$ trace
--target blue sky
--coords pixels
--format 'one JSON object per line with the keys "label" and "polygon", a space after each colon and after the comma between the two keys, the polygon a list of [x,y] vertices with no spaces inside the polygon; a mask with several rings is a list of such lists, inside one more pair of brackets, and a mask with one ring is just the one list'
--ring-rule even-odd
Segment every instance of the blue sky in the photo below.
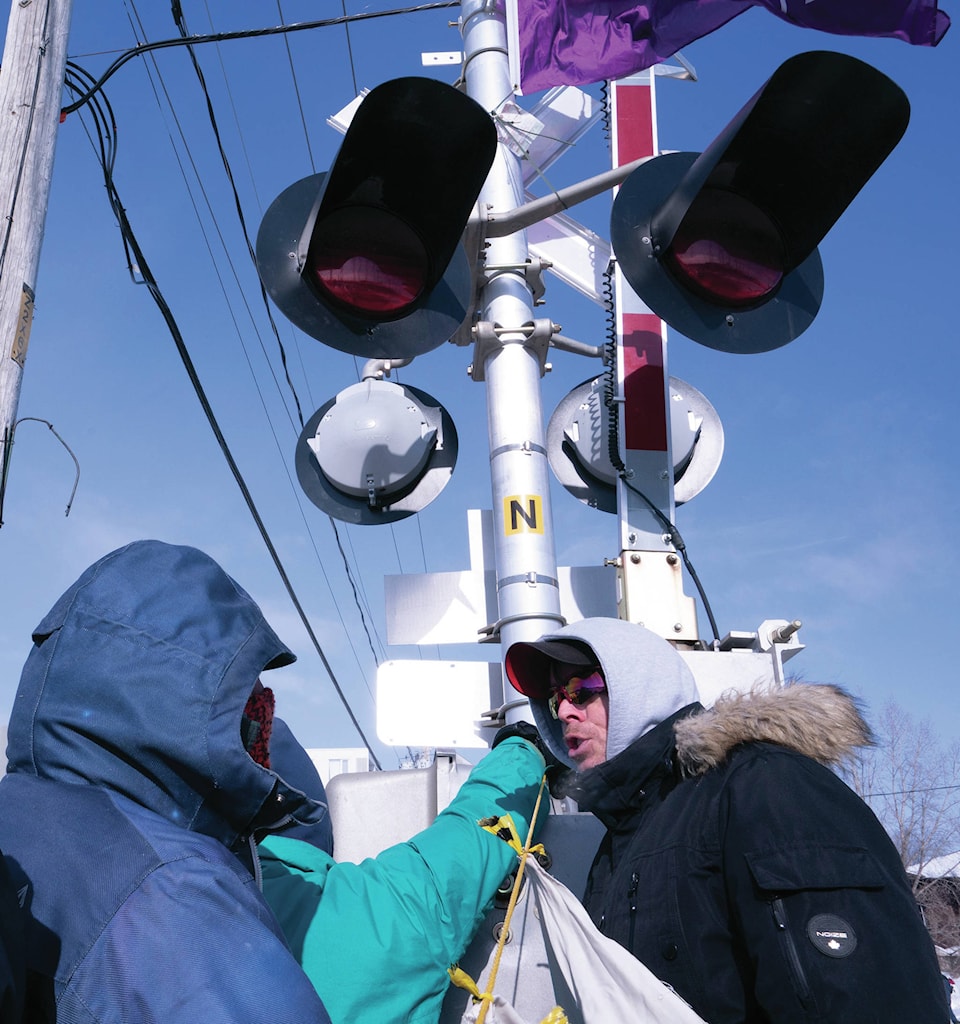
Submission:
{"label": "blue sky", "polygon": [[[806,49],[836,49],[867,60],[901,84],[912,104],[906,137],[821,244],[827,286],[819,318],[798,341],[773,353],[743,356],[714,352],[671,333],[668,370],[703,391],[719,413],[727,436],[723,464],[707,489],[678,511],[677,521],[723,632],[754,629],[766,618],[800,618],[806,649],[789,666],[808,680],[838,682],[875,707],[895,699],[950,739],[960,735],[954,645],[960,524],[955,433],[959,333],[956,322],[960,73],[960,30],[954,27],[933,51],[890,40],[856,40],[797,29],[752,10],[684,51],[700,81],[659,83],[659,139],[663,149],[701,150],[786,57]],[[64,517],[74,464],[42,423],[24,422],[17,435],[0,539],[0,721],[6,720],[33,625],[87,564],[130,539],[154,537],[207,549],[254,597],[301,661],[273,677],[279,707],[308,745],[360,746],[275,570],[198,404],[165,325],[145,288],[133,284],[83,119],[74,113],[61,127],[19,416],[47,419],[78,456],[82,475],[71,515]],[[383,574],[467,568],[466,508],[490,507],[484,387],[466,376],[471,351],[446,345],[401,370],[398,378],[440,399],[457,423],[461,455],[451,485],[422,513],[389,527],[339,527],[370,633],[369,642],[330,525],[297,485],[292,459],[299,426],[194,72],[183,48],[128,62],[105,86],[117,120],[116,184],[134,230],[178,323],[219,421],[332,667],[385,768],[405,754],[377,743],[373,702],[375,656],[384,658]],[[291,182],[329,165],[340,138],[325,122],[361,89],[400,75],[428,73],[452,82],[457,69],[422,70],[420,52],[459,50],[453,9],[367,21],[332,29],[277,36],[197,48],[252,238],[268,203]],[[76,5],[68,55],[96,76],[135,41],[131,18],[149,41],[178,35],[167,5],[104,0]],[[358,377],[360,362],[300,334],[274,312],[304,418]],[[183,9],[191,33],[259,28],[341,14],[340,4],[184,0]],[[585,508],[557,486],[553,497],[558,561],[592,566],[617,553],[616,518]],[[551,279],[542,311],[584,342],[604,340],[601,309]],[[550,173],[555,186],[607,169],[610,157],[601,129],[594,129]],[[556,352],[543,387],[546,412],[597,368],[580,357]],[[587,203],[574,214],[607,236],[608,199]],[[435,660],[435,648],[400,653]]]}

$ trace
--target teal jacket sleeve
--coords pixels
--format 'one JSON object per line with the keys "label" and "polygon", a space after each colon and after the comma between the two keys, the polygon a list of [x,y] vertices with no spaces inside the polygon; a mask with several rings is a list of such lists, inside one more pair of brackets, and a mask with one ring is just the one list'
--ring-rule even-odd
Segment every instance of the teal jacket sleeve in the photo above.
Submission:
{"label": "teal jacket sleeve", "polygon": [[[267,838],[260,844],[264,895],[278,918],[291,947],[321,997],[334,1024],[435,1024],[448,983],[447,968],[461,957],[490,906],[498,886],[517,864],[517,855],[507,843],[478,826],[479,819],[510,813],[522,840],[526,839],[545,765],[541,754],[525,740],[513,738],[501,743],[476,766],[453,800],[425,831],[359,864],[339,863],[309,844],[280,836]],[[540,825],[550,809],[545,796],[537,819]]]}

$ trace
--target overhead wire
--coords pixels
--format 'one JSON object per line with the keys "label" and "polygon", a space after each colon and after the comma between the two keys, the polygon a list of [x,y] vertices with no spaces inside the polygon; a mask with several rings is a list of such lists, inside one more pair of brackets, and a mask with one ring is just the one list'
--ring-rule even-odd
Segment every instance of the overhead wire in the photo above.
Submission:
{"label": "overhead wire", "polygon": [[[240,226],[252,264],[256,267],[256,256],[247,226],[242,204],[229,158],[224,147],[218,123],[204,75],[192,46],[188,46],[187,51],[199,82],[217,147],[231,191]],[[359,600],[357,586],[341,540],[339,530],[333,517],[328,516],[328,521],[334,534],[336,545],[343,561],[344,568],[360,617],[363,629],[376,665],[380,661],[372,639],[370,627],[362,605]],[[289,372],[287,358],[262,280],[258,273],[257,278],[262,303],[279,349],[287,383],[293,395],[301,430],[304,425],[301,403]],[[185,38],[195,38],[190,36],[178,4],[174,4],[173,9],[178,28]]]}
{"label": "overhead wire", "polygon": [[[249,181],[256,201],[258,210],[262,210],[262,205],[257,188],[255,176],[243,133],[238,130],[239,143],[242,151]],[[229,88],[228,77],[219,45],[215,49],[222,77],[227,86],[227,92],[234,123],[239,129],[240,121],[232,90]],[[208,0],[203,0],[208,20],[212,24],[212,17],[210,13]]]}
{"label": "overhead wire", "polygon": [[[369,601],[364,589],[362,575],[351,575],[349,563],[336,523],[331,516],[331,523],[338,546],[341,552],[355,601],[361,610],[361,622],[373,651],[373,643],[367,619],[362,614],[365,607],[372,623],[374,617],[370,614]],[[297,71],[287,36],[284,36],[287,57],[312,171],[316,174],[316,165],[310,140],[309,126],[306,121]],[[350,37],[349,20],[344,22],[347,47],[347,52],[354,93],[359,94],[354,56]],[[402,574],[403,570],[396,534],[395,524],[391,523],[389,527],[397,555],[398,565]],[[359,564],[348,531],[347,538],[354,564]],[[281,1],[277,0],[278,13],[282,24],[286,24]],[[361,366],[354,355],[354,364],[358,381],[361,376]],[[347,18],[345,0],[341,0],[342,11]],[[421,554],[424,559],[422,533],[420,536]],[[378,635],[377,640],[383,653],[383,645]],[[375,659],[379,665],[379,658],[374,650]],[[180,26],[182,32],[185,26]],[[397,376],[399,384],[399,370]]]}
{"label": "overhead wire", "polygon": [[948,785],[916,788],[912,789],[897,790],[886,792],[874,792],[863,794],[868,798],[886,796],[913,795],[912,794],[942,791],[950,791],[960,789],[960,784]]}
{"label": "overhead wire", "polygon": [[[104,139],[101,150],[109,158],[101,165],[110,204],[117,218],[127,251],[164,319],[211,428],[291,600],[345,710],[367,749],[371,760],[377,769],[381,769],[380,762],[367,738],[313,629],[248,487],[223,433],[207,396],[174,315],[151,271],[122,204],[112,171],[115,154],[115,141],[108,145]],[[65,85],[72,94],[80,94],[92,78],[86,71],[68,62]],[[112,110],[102,96],[90,105],[98,134],[104,125],[115,126]]]}
{"label": "overhead wire", "polygon": [[[359,90],[357,82],[356,71],[350,34],[350,24],[349,20],[345,20],[344,24],[346,42],[348,55],[351,71],[354,93],[357,94]],[[345,0],[341,0],[341,8],[345,19],[347,18],[346,4]]]}
{"label": "overhead wire", "polygon": [[[303,103],[288,36],[284,34],[283,39],[293,84],[301,123],[308,154],[310,166],[313,173],[317,171],[316,163],[313,152]],[[282,25],[286,25],[285,19],[282,8],[281,0],[277,0],[278,14]],[[351,71],[353,67],[352,51],[350,51]],[[348,51],[349,49],[349,29],[347,29]]]}
{"label": "overhead wire", "polygon": [[[249,320],[256,334],[262,352],[282,401],[283,395],[265,347],[252,310],[246,298],[246,291],[243,287],[229,246],[220,228],[213,206],[177,113],[171,96],[166,88],[162,75],[154,61],[154,70],[178,134],[182,148],[189,163],[210,219],[216,231],[218,239]],[[226,299],[226,290],[218,263],[214,257],[199,210],[177,147],[171,137],[171,146],[203,234],[212,263],[223,293]],[[147,73],[158,109],[164,109],[148,68]],[[228,301],[231,317],[243,345],[239,324]],[[284,401],[284,407],[293,428],[293,418]],[[132,1],[131,6],[139,22],[139,15]],[[243,346],[248,363],[250,357]],[[257,385],[262,400],[262,393]]]}
{"label": "overhead wire", "polygon": [[[246,39],[308,30],[379,18],[461,6],[459,0],[438,0],[434,2],[410,7],[374,12],[365,12],[339,17],[252,30],[246,30],[176,38],[141,44],[126,51],[116,58],[102,75],[72,103],[64,108],[63,113],[70,114],[89,101],[122,66],[135,57],[154,50],[212,42],[221,42],[238,39]],[[179,1],[175,0],[173,7],[175,12],[180,8]]]}
{"label": "overhead wire", "polygon": [[[296,500],[305,529],[310,539],[323,579],[331,596],[334,600],[334,606],[367,691],[373,701],[373,696],[366,681],[366,674],[360,662],[359,656],[350,631],[344,619],[340,603],[335,599],[332,585],[299,496],[299,489],[293,484],[288,463],[283,454],[271,417],[238,323],[212,248],[177,148],[171,141],[172,147],[202,234],[217,278],[255,386],[283,468]],[[248,303],[228,246],[218,225],[217,218],[203,185],[199,171],[192,157],[190,147],[176,114],[172,100],[163,83],[163,77],[156,65],[154,69],[163,89],[167,103],[178,129],[182,145],[188,156],[206,204],[208,212],[216,228],[220,243],[233,274],[234,280],[242,299],[278,392],[280,388],[270,360],[263,345],[262,338]],[[160,101],[154,86],[154,96],[159,108]],[[139,23],[139,14],[136,10],[135,4],[131,4]],[[347,575],[350,579],[350,569],[347,565]],[[138,28],[132,26],[136,34]],[[378,660],[374,650],[374,659]]]}
{"label": "overhead wire", "polygon": [[[256,254],[247,227],[246,220],[231,164],[226,154],[212,102],[202,70],[192,45],[186,48],[201,88],[215,141],[233,198],[236,212],[251,261],[256,265]],[[258,275],[259,288],[271,330],[277,343],[286,380],[294,400],[301,429],[304,424],[301,404],[289,372],[285,347],[283,346],[276,323],[269,305],[265,286]],[[178,26],[183,34],[187,35],[182,13]],[[175,9],[179,9],[179,4],[174,4]]]}

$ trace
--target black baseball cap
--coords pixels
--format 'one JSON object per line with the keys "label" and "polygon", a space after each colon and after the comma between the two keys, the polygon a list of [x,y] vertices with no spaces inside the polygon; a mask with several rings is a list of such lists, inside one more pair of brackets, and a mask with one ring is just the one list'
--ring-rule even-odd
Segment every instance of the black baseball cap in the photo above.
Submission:
{"label": "black baseball cap", "polygon": [[551,693],[551,664],[556,663],[577,667],[596,667],[599,663],[597,656],[589,646],[583,643],[554,639],[547,639],[533,642],[517,642],[511,645],[505,657],[505,668],[508,679],[515,689],[527,696],[536,699],[546,699]]}

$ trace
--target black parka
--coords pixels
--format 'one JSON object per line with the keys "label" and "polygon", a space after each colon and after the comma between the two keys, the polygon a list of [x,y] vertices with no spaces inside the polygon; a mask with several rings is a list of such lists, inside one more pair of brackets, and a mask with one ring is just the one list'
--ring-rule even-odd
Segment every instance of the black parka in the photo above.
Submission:
{"label": "black parka", "polygon": [[580,776],[578,803],[598,816],[608,829],[590,872],[584,903],[600,930],[623,945],[680,994],[709,1024],[791,1024],[795,1022],[941,1024],[948,1015],[937,960],[895,849],[875,816],[829,767],[870,735],[852,700],[834,687],[799,685],[721,700],[711,711],[690,705],[642,736],[614,758]]}

